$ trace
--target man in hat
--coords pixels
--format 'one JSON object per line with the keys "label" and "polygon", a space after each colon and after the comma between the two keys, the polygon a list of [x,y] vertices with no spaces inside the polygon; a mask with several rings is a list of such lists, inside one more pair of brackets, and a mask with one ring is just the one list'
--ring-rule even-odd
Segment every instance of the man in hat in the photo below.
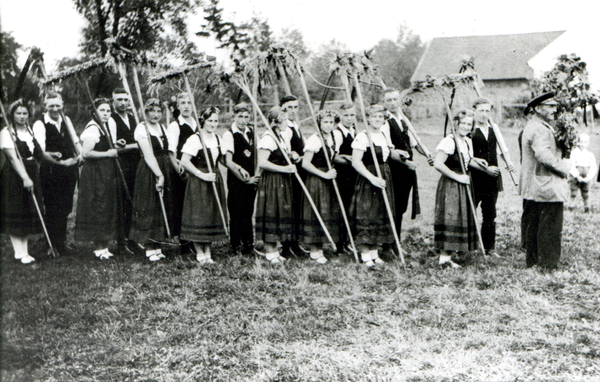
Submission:
{"label": "man in hat", "polygon": [[555,138],[555,131],[551,124],[556,110],[556,105],[553,101],[554,93],[549,92],[531,100],[525,109],[525,115],[532,115],[523,132],[521,144],[522,156],[522,163],[519,186],[519,191],[523,198],[522,230],[526,252],[526,264],[528,268],[537,265],[544,269],[549,270],[555,269],[559,262],[561,251],[561,238],[563,223],[563,206],[569,195],[567,177],[571,166],[568,160],[562,159],[562,152],[557,146]]}

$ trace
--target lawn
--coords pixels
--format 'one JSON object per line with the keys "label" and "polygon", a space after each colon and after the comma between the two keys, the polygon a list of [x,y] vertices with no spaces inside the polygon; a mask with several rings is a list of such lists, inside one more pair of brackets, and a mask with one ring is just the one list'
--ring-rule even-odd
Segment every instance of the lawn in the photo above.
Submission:
{"label": "lawn", "polygon": [[[505,171],[504,191],[499,199],[497,248],[502,258],[467,258],[463,270],[438,269],[431,248],[435,188],[439,174],[419,158],[419,179],[423,214],[413,221],[406,217],[403,246],[412,254],[407,271],[393,258],[385,266],[371,270],[355,264],[350,257],[333,257],[324,267],[304,259],[293,259],[282,266],[273,266],[258,258],[231,256],[224,244],[215,244],[215,265],[200,267],[191,256],[174,255],[156,265],[133,255],[100,262],[84,247],[79,255],[48,259],[39,256],[35,265],[24,266],[14,260],[7,237],[2,241],[2,320],[1,377],[3,381],[449,381],[600,381],[600,252],[597,235],[600,230],[599,187],[591,191],[592,214],[565,210],[563,253],[559,270],[549,274],[525,267],[523,254],[519,252],[521,200]],[[416,124],[431,152],[441,138],[441,127],[422,128]],[[505,130],[505,137],[518,164],[517,131]],[[600,154],[600,137],[592,134],[592,151]]]}

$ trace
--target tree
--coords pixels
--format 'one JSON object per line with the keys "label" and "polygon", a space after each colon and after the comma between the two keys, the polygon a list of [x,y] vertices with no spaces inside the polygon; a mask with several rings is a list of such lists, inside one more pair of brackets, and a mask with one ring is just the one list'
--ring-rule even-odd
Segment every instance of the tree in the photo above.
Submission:
{"label": "tree", "polygon": [[424,50],[424,46],[419,36],[414,34],[404,23],[399,28],[398,36],[395,42],[388,39],[383,39],[373,48],[372,59],[379,67],[378,71],[384,81],[388,87],[401,88],[408,88],[410,85],[410,79]]}
{"label": "tree", "polygon": [[22,47],[14,38],[11,33],[0,31],[1,40],[0,47],[0,57],[1,77],[2,85],[0,89],[0,95],[3,102],[8,102],[8,89],[14,88],[19,75],[20,70],[17,64],[18,56],[18,52]]}
{"label": "tree", "polygon": [[583,110],[584,124],[586,115],[585,111],[587,106],[596,104],[598,101],[598,97],[591,92],[591,86],[588,79],[587,64],[578,56],[574,54],[568,55],[561,55],[558,59],[553,69],[545,73],[543,77],[538,81],[534,81],[532,85],[536,93],[540,94],[552,91],[556,93],[554,99],[557,103],[557,111],[555,115],[555,125],[557,131],[555,135],[559,146],[563,153],[563,157],[569,158],[571,151],[575,144],[577,139],[576,128],[577,122],[577,110]]}
{"label": "tree", "polygon": [[212,32],[216,40],[221,44],[217,48],[232,48],[231,58],[242,58],[246,56],[246,45],[250,42],[250,38],[247,33],[243,31],[243,28],[223,19],[223,8],[218,8],[219,0],[210,0],[210,5],[204,8],[206,24],[202,25],[202,30],[195,34],[202,37],[210,37]]}
{"label": "tree", "polygon": [[193,45],[188,40],[186,18],[189,14],[194,13],[196,8],[200,6],[202,0],[74,0],[76,8],[85,18],[89,24],[83,29],[84,41],[81,48],[85,54],[92,56],[99,52],[103,57],[107,52],[107,47],[104,41],[110,37],[114,38],[117,44],[126,48],[138,51],[151,51],[167,37],[177,42],[176,46],[185,46],[188,51],[183,50],[182,53],[195,53]]}

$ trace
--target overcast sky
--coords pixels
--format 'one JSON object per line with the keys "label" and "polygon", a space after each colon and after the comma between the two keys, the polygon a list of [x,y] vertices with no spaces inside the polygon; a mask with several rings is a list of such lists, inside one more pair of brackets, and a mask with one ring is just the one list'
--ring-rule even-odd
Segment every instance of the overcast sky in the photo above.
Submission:
{"label": "overcast sky", "polygon": [[[599,28],[592,29],[600,18],[598,0],[563,1],[510,0],[496,1],[470,0],[442,1],[412,0],[372,0],[356,2],[331,0],[221,0],[221,6],[227,13],[226,17],[237,23],[247,20],[255,14],[267,19],[276,35],[285,27],[299,28],[311,49],[318,50],[319,46],[333,39],[346,44],[353,51],[368,49],[384,38],[396,39],[399,24],[404,23],[426,41],[434,37],[469,35],[504,34],[564,30],[577,30],[590,37],[589,44],[596,44]],[[0,0],[1,30],[12,32],[17,41],[26,47],[39,46],[45,53],[46,61],[50,71],[54,70],[56,61],[63,57],[77,55],[81,29],[84,24],[82,17],[75,11],[72,0]],[[222,56],[216,52],[214,43],[197,40],[200,48],[210,54]],[[202,9],[198,9],[199,15],[188,23],[191,33],[200,29]]]}

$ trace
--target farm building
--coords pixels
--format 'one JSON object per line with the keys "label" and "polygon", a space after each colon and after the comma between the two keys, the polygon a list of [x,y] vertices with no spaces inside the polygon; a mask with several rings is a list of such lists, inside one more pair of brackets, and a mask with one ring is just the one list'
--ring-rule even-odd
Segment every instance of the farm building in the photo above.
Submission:
{"label": "farm building", "polygon": [[[510,117],[512,108],[531,96],[529,81],[534,78],[534,69],[527,63],[541,51],[564,33],[565,31],[503,35],[473,36],[435,38],[429,42],[411,79],[413,85],[426,80],[427,75],[438,78],[448,75],[457,74],[463,60],[472,58],[476,69],[483,82],[482,91],[486,97],[491,99],[496,106],[496,110],[505,110],[505,113],[497,113],[496,118]],[[433,97],[422,95],[413,95],[415,108],[410,113],[415,117],[420,118],[434,116],[444,109],[435,105],[441,102]],[[467,107],[476,96],[474,91],[468,88],[461,88],[456,94],[453,109]],[[518,109],[512,112],[518,114]]]}

